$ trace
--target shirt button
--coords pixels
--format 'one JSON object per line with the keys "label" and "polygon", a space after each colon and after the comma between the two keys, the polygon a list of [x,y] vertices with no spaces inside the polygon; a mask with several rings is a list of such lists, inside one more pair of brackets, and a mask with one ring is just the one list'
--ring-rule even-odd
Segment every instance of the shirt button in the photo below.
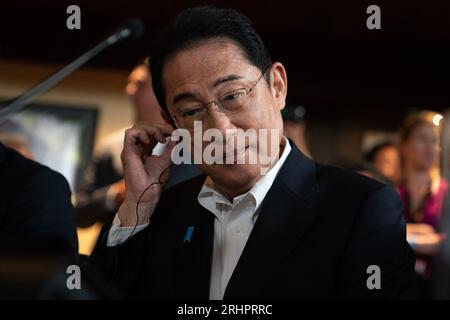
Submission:
{"label": "shirt button", "polygon": [[238,227],[235,228],[235,233],[238,234],[241,232],[241,229]]}

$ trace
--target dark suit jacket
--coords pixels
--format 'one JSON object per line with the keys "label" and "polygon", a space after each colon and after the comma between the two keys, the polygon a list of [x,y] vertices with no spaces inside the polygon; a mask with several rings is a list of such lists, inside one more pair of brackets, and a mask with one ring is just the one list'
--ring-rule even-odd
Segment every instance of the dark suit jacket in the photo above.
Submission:
{"label": "dark suit jacket", "polygon": [[[303,155],[293,144],[292,150],[265,198],[258,218],[225,292],[224,299],[276,299],[395,298],[416,298],[414,275],[414,256],[405,239],[405,225],[402,215],[402,205],[396,192],[392,189],[371,179],[333,167],[321,165]],[[206,176],[200,176],[164,192],[148,228],[135,235],[127,242],[117,247],[106,247],[107,227],[103,231],[92,258],[122,291],[126,297],[201,299],[208,299],[213,245],[214,216],[197,202],[197,197]],[[366,284],[368,277],[367,268],[372,265],[378,265],[381,271],[381,289],[369,290]],[[195,226],[191,243],[182,242],[188,226]]]}
{"label": "dark suit jacket", "polygon": [[70,197],[71,193],[68,183],[62,175],[24,157],[15,151],[0,144],[0,250],[9,252],[26,251],[76,255],[78,246],[73,210]]}

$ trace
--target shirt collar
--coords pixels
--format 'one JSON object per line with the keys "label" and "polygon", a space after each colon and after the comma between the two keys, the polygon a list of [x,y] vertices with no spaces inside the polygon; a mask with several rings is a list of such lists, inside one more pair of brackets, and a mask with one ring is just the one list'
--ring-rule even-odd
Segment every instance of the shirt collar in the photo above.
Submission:
{"label": "shirt collar", "polygon": [[266,174],[262,176],[252,188],[247,192],[234,198],[232,203],[221,193],[216,188],[213,180],[209,177],[207,177],[197,198],[199,203],[205,208],[216,215],[216,211],[217,204],[222,204],[230,206],[236,205],[246,199],[253,201],[254,208],[254,212],[257,212],[261,204],[272,185],[278,173],[291,150],[291,147],[288,139],[284,135],[281,142],[284,147],[282,154],[272,167],[268,170]]}

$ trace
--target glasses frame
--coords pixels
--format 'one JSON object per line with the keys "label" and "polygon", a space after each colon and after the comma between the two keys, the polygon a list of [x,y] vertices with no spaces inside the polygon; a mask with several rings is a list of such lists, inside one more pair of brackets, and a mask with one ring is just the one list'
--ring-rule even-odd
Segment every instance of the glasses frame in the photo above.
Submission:
{"label": "glasses frame", "polygon": [[[243,97],[247,97],[249,93],[250,94],[266,73],[268,71],[264,71],[255,82],[248,87],[246,89],[245,87],[236,89],[233,90],[223,94],[211,101],[207,103],[202,104],[194,105],[190,108],[201,108],[202,111],[206,110],[207,112],[208,110],[208,106],[213,103],[214,103],[219,111],[225,114],[222,103],[220,101],[222,98],[236,91],[243,90],[245,90],[245,96]],[[172,120],[177,128],[181,128],[180,127],[175,115],[172,115]]]}

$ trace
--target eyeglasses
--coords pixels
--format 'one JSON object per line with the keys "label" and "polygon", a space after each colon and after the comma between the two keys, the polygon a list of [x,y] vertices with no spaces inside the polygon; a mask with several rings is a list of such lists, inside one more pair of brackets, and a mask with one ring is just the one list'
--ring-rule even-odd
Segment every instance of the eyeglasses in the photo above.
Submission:
{"label": "eyeglasses", "polygon": [[228,116],[235,115],[243,110],[249,93],[254,89],[266,72],[265,72],[249,87],[236,89],[226,93],[215,99],[207,103],[193,106],[185,108],[177,112],[177,115],[172,116],[172,118],[178,128],[184,128],[189,130],[194,128],[194,121],[203,121],[204,117],[208,110],[208,106],[213,103],[217,108],[221,112]]}

